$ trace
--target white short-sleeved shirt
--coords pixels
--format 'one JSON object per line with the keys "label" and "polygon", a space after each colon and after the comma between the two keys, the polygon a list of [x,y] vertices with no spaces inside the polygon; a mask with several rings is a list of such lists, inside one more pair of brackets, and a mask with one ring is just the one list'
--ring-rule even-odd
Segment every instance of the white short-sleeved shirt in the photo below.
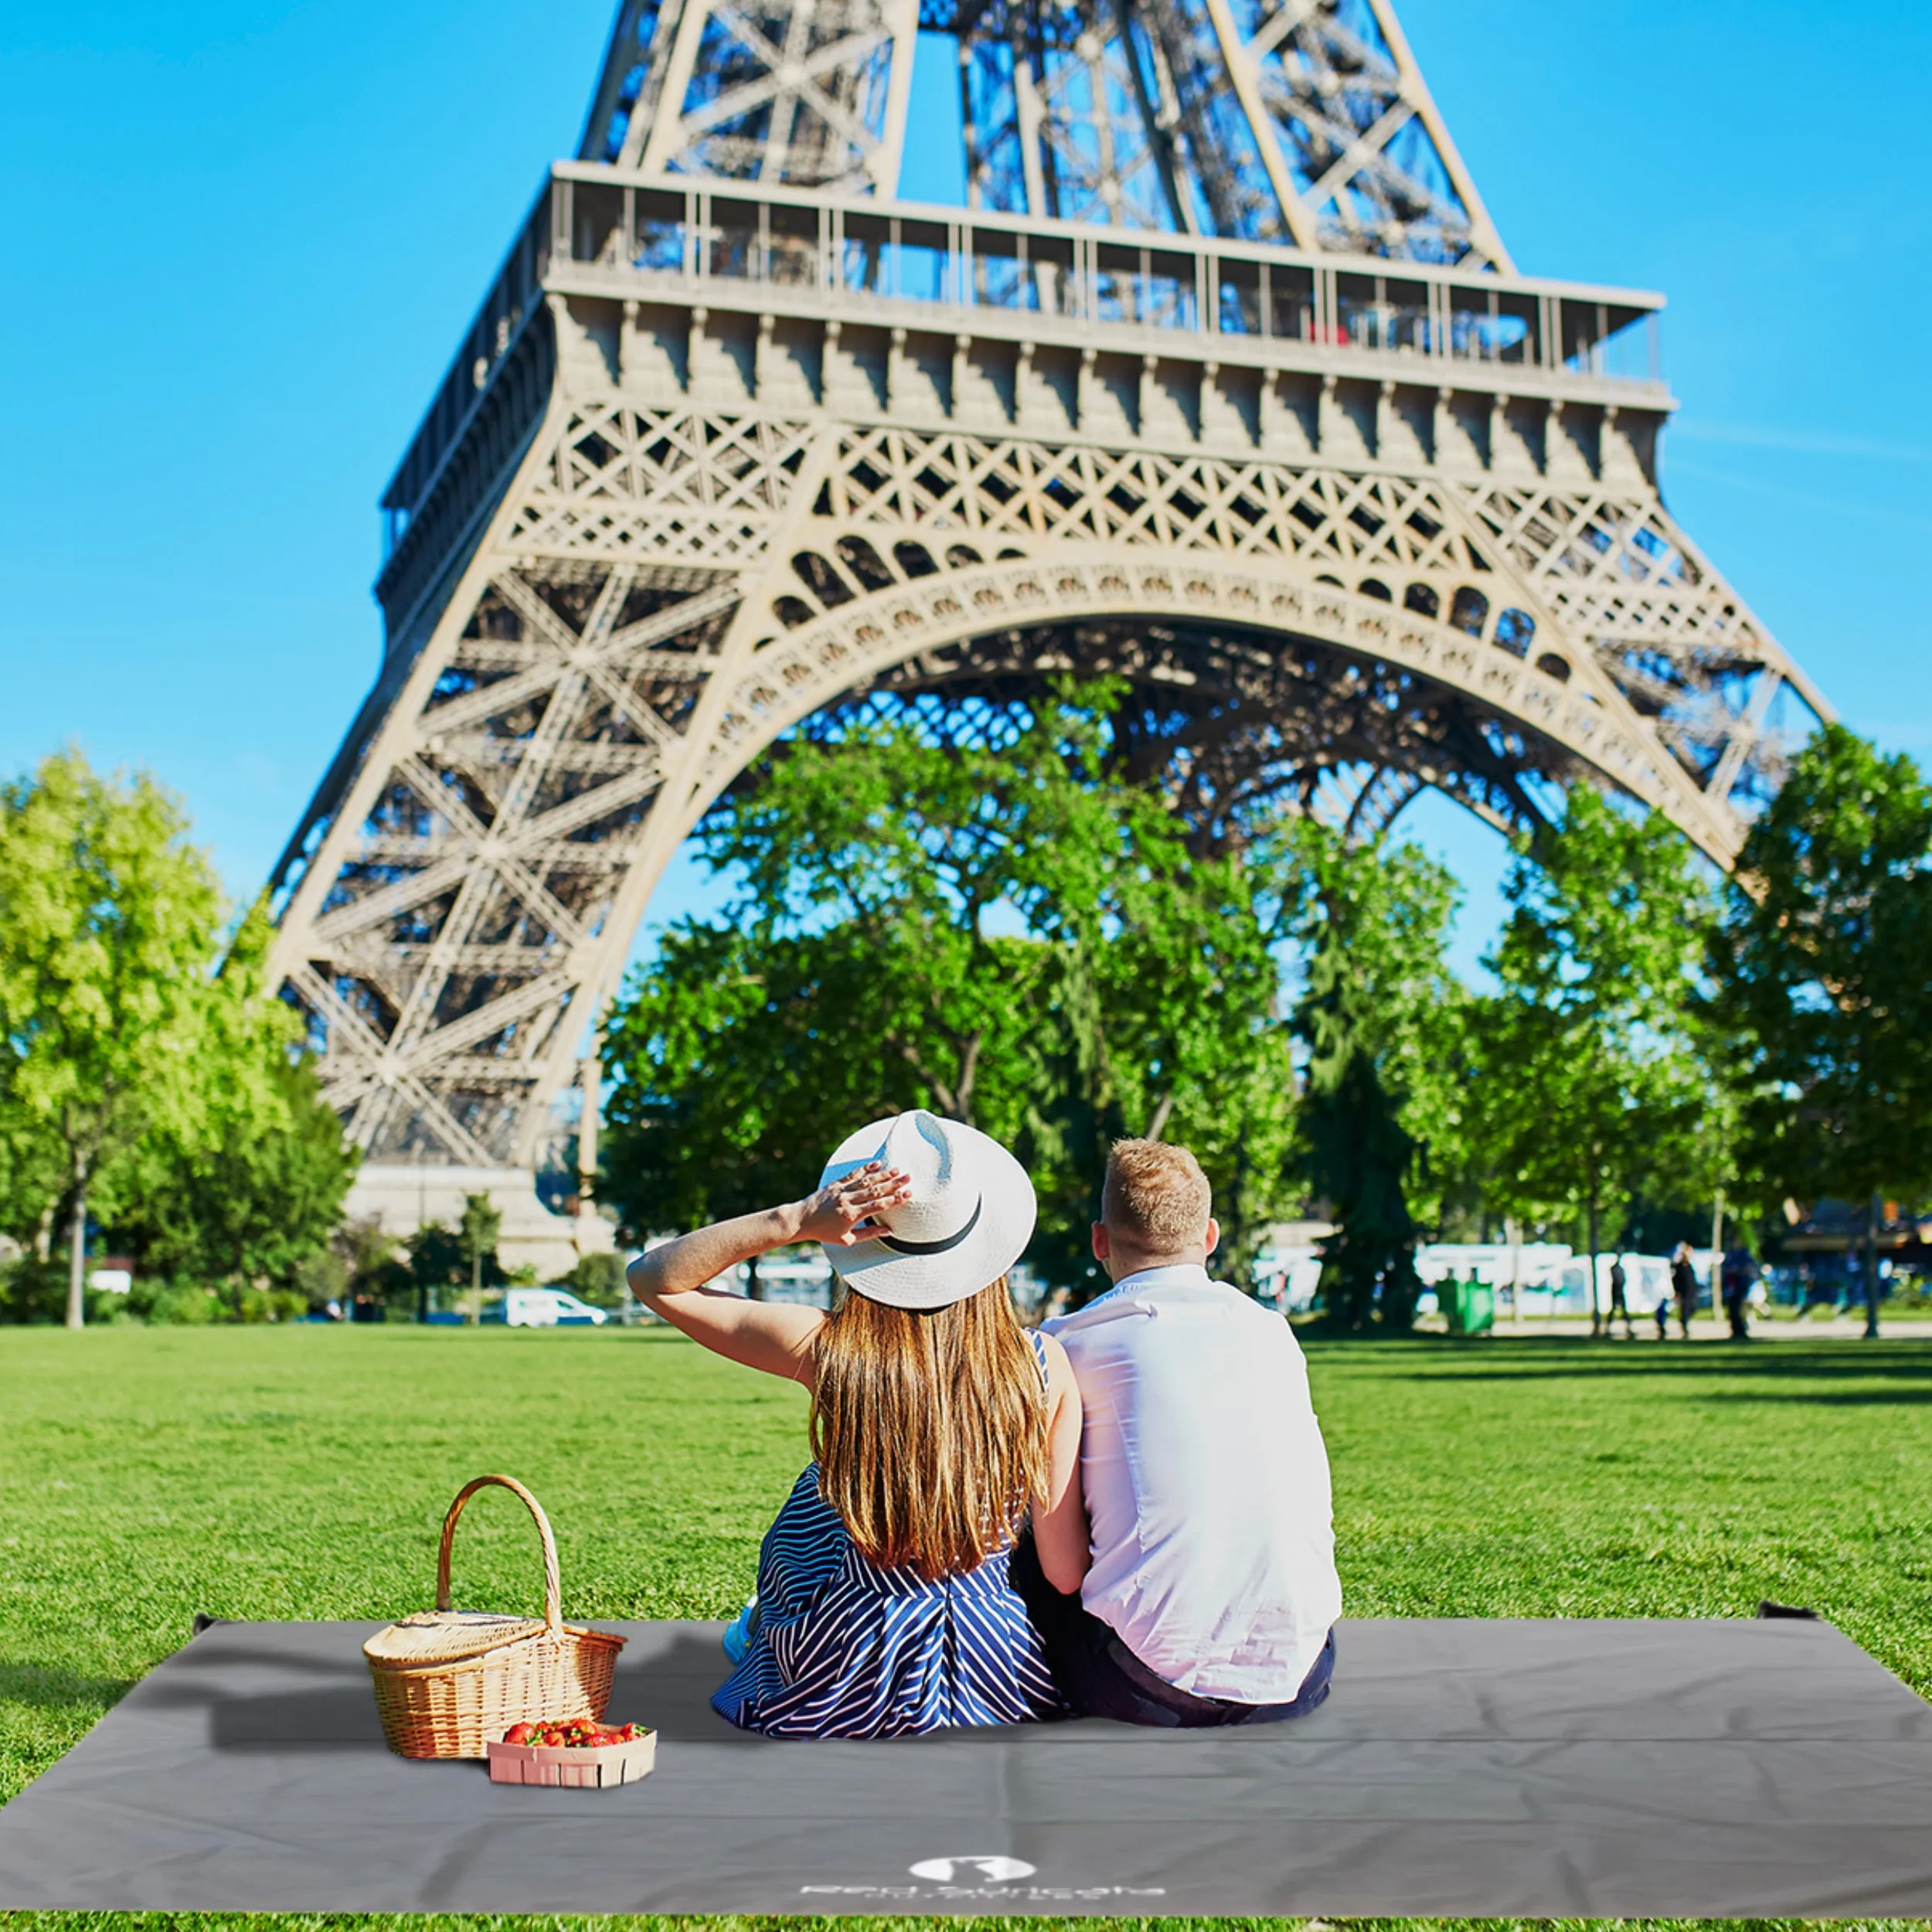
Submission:
{"label": "white short-sleeved shirt", "polygon": [[1342,1609],[1334,1558],[1329,1471],[1301,1353],[1289,1324],[1197,1266],[1155,1268],[1127,1277],[1083,1310],[1043,1325],[1066,1348],[1083,1400],[1081,1476],[1091,1525],[1092,1563],[1081,1591],[1085,1607],[1111,1626],[1137,1658],[1164,1680],[1196,1695],[1250,1704],[1291,1701]]}

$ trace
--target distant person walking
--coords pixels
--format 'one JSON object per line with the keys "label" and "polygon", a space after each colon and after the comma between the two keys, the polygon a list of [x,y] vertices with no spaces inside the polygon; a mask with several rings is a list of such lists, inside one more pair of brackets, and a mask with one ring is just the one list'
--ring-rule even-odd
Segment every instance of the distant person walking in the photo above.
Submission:
{"label": "distant person walking", "polygon": [[1756,1276],[1756,1267],[1748,1252],[1740,1247],[1726,1251],[1722,1257],[1721,1278],[1723,1308],[1730,1325],[1730,1339],[1751,1338],[1747,1318],[1749,1295]]}
{"label": "distant person walking", "polygon": [[1671,1275],[1667,1275],[1659,1289],[1652,1313],[1659,1342],[1668,1339],[1669,1314],[1675,1300],[1675,1290],[1674,1284],[1675,1262],[1673,1261]]}
{"label": "distant person walking", "polygon": [[[1696,1306],[1697,1284],[1692,1261],[1692,1250],[1688,1243],[1680,1243],[1674,1253],[1671,1267],[1671,1284],[1676,1303],[1682,1337],[1687,1341],[1690,1338],[1692,1318]],[[1660,1315],[1660,1331],[1664,1325]]]}
{"label": "distant person walking", "polygon": [[1627,1339],[1634,1339],[1634,1332],[1627,1298],[1628,1276],[1620,1256],[1613,1258],[1608,1276],[1611,1295],[1610,1308],[1604,1321],[1603,1333],[1607,1339],[1614,1321],[1620,1315],[1624,1322]]}

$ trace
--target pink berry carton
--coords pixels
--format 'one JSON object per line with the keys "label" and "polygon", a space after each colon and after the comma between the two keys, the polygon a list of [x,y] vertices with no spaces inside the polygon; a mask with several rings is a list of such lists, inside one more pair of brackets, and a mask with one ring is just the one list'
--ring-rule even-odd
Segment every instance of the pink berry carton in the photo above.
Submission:
{"label": "pink berry carton", "polygon": [[654,1768],[656,1741],[655,1730],[648,1730],[634,1741],[594,1747],[555,1747],[511,1744],[497,1739],[486,1745],[489,1777],[492,1781],[537,1786],[607,1788],[642,1780]]}

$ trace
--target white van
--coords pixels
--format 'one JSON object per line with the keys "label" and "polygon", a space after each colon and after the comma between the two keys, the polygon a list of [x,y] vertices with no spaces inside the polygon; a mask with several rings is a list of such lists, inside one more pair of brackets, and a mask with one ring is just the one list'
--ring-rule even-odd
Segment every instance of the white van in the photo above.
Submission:
{"label": "white van", "polygon": [[509,1326],[603,1325],[609,1318],[607,1311],[587,1304],[567,1291],[556,1287],[513,1287],[505,1291],[501,1304],[484,1314],[483,1321],[502,1322]]}

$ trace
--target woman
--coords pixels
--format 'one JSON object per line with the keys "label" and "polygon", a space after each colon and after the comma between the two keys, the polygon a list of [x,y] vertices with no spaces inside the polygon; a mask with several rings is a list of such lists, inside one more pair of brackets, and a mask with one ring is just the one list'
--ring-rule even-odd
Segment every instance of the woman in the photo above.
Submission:
{"label": "woman", "polygon": [[[1007,1577],[1007,1553],[1029,1513],[1043,1571],[1063,1592],[1077,1590],[1087,1566],[1087,1528],[1077,1478],[1082,1412],[1070,1366],[1059,1343],[1019,1328],[1005,1281],[1032,1233],[1035,1199],[1026,1173],[1002,1147],[973,1129],[917,1111],[865,1128],[838,1148],[809,1199],[700,1229],[634,1259],[628,1279],[646,1307],[728,1359],[803,1384],[811,1393],[810,1439],[815,1455],[763,1542],[750,1647],[712,1703],[734,1724],[774,1736],[871,1737],[912,1734],[954,1725],[1020,1722],[1063,1714],[1036,1634]],[[774,1248],[817,1238],[844,1287],[835,1312],[758,1302],[704,1285],[737,1264]]]}

